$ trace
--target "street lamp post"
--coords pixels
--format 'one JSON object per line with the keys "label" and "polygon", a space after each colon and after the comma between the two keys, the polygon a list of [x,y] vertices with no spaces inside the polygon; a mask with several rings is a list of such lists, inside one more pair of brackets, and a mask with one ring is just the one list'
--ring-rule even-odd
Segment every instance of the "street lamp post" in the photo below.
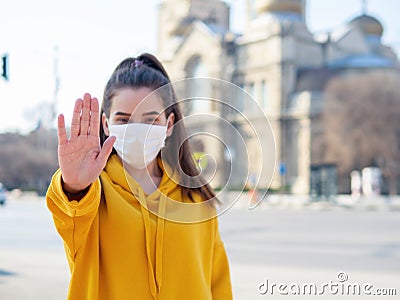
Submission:
{"label": "street lamp post", "polygon": [[1,76],[7,81],[9,81],[9,77],[8,64],[9,58],[8,54],[4,54],[2,57],[2,72]]}

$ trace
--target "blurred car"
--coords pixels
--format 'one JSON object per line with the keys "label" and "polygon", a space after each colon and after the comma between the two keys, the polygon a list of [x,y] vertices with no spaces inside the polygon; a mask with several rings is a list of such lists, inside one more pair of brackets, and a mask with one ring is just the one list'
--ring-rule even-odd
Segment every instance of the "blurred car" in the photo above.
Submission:
{"label": "blurred car", "polygon": [[0,183],[0,205],[4,205],[6,202],[6,191],[2,183]]}

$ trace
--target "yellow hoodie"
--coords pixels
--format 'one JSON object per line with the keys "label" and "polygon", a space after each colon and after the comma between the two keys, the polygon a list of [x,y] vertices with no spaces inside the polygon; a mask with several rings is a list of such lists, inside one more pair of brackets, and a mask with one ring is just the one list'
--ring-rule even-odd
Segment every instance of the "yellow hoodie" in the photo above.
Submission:
{"label": "yellow hoodie", "polygon": [[98,180],[92,184],[87,194],[79,201],[69,201],[62,189],[60,169],[55,173],[46,196],[47,205],[52,214],[57,230],[63,239],[71,273],[68,299],[78,300],[91,299],[123,300],[134,299],[144,300],[151,299],[167,300],[192,299],[232,299],[228,260],[219,234],[217,218],[212,218],[202,222],[190,223],[178,223],[161,218],[148,211],[144,206],[148,203],[160,203],[158,212],[165,215],[166,205],[165,197],[187,203],[189,199],[183,199],[181,188],[165,174],[172,174],[163,170],[163,176],[158,190],[147,196],[139,186],[131,177],[126,177],[122,164],[116,155],[112,155]]}

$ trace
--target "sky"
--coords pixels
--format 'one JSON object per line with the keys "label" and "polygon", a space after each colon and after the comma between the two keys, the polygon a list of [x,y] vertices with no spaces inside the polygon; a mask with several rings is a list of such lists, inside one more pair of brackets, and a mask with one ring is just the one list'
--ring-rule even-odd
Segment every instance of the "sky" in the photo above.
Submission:
{"label": "sky", "polygon": [[[0,99],[1,103],[0,132],[14,132],[27,133],[35,128],[39,119],[45,114],[45,109],[53,102],[55,87],[55,74],[58,74],[59,82],[56,113],[65,113],[67,124],[70,120],[74,102],[87,91],[101,100],[104,87],[110,75],[118,63],[128,56],[136,56],[143,52],[156,53],[157,21],[157,8],[160,0],[115,0],[111,1],[101,0],[71,0],[67,1],[47,0],[0,0],[2,13],[0,20],[0,56],[7,53],[9,57],[9,70],[10,80],[6,81],[0,78]],[[306,8],[306,22],[310,32],[317,33],[329,31],[347,22],[362,12],[362,0],[308,0]],[[400,0],[369,0],[367,5],[369,14],[379,19],[384,26],[383,43],[393,48],[400,55],[400,22],[399,18]],[[238,33],[243,31],[245,23],[245,0],[230,0],[232,30]]]}

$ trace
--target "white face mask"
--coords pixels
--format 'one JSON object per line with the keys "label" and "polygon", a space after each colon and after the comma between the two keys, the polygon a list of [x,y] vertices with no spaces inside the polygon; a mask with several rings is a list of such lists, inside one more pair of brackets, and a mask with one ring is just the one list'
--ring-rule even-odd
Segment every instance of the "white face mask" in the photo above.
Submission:
{"label": "white face mask", "polygon": [[125,164],[135,169],[144,169],[148,164],[154,160],[159,152],[165,145],[167,126],[163,126],[138,123],[130,123],[123,125],[109,125],[110,135],[115,136],[116,140],[114,147],[118,154]]}

